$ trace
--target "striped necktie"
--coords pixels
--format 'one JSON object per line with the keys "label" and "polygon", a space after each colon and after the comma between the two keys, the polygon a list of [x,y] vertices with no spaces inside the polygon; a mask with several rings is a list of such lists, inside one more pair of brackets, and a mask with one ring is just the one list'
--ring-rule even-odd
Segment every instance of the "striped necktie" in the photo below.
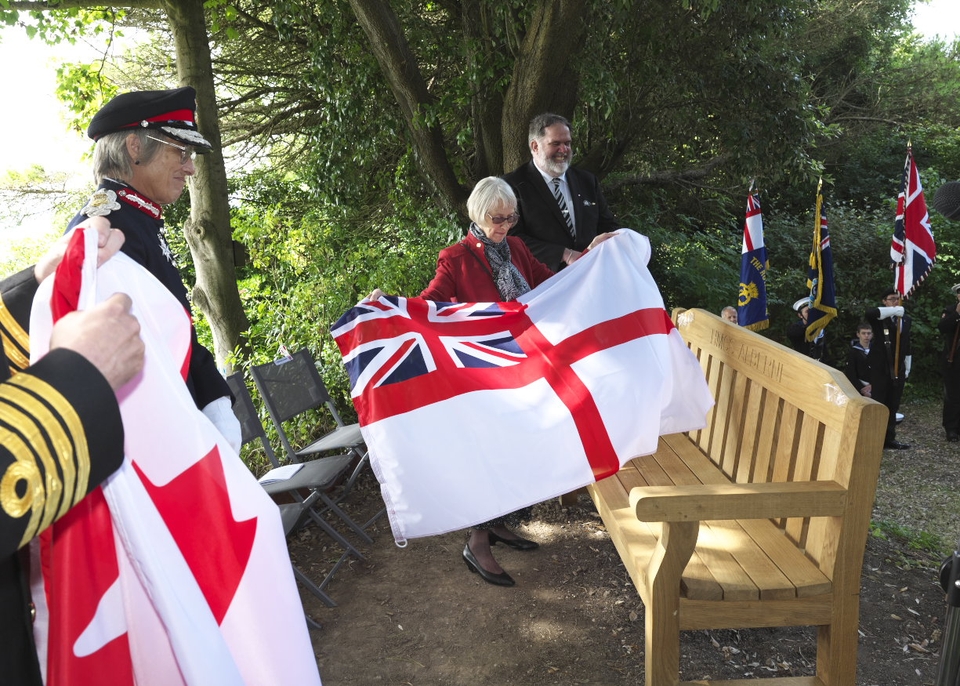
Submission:
{"label": "striped necktie", "polygon": [[569,232],[571,237],[575,238],[575,230],[574,228],[573,219],[567,206],[560,188],[560,178],[552,178],[553,192],[559,206],[560,210],[563,215]]}

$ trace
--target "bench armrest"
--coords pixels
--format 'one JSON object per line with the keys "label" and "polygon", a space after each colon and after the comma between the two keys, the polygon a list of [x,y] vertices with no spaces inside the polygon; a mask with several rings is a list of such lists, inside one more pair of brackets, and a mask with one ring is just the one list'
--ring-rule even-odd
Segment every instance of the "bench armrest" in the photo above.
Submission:
{"label": "bench armrest", "polygon": [[805,482],[742,484],[708,484],[636,487],[630,490],[630,503],[640,521],[663,522],[826,516],[841,516],[844,511],[847,490],[836,481],[809,481]]}

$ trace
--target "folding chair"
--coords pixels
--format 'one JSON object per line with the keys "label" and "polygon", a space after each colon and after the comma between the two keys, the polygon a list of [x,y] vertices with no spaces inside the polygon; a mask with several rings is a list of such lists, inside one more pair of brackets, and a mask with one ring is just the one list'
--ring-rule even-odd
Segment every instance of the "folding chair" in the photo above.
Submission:
{"label": "folding chair", "polygon": [[[329,510],[347,522],[353,522],[325,493],[349,468],[353,460],[353,455],[338,455],[304,464],[292,477],[262,484],[266,492],[271,495],[289,493],[296,502],[279,505],[285,535],[289,537],[299,527],[306,516],[338,543],[345,550],[318,586],[294,565],[294,576],[329,608],[337,605],[324,590],[334,574],[351,554],[358,560],[365,560],[364,556],[317,512],[314,506],[320,501],[325,505],[323,511]],[[280,465],[257,414],[241,371],[227,377],[228,385],[234,397],[233,410],[241,425],[243,445],[258,438],[270,462],[276,467]],[[301,489],[312,491],[305,500],[300,494]],[[308,623],[315,628],[320,627],[308,617]]]}
{"label": "folding chair", "polygon": [[[288,357],[281,358],[272,362],[251,367],[251,373],[279,435],[282,444],[290,461],[296,463],[330,450],[346,450],[360,459],[336,500],[340,503],[351,490],[364,466],[369,463],[369,453],[364,443],[358,423],[345,424],[332,401],[309,350],[303,349]],[[284,423],[302,413],[324,407],[332,416],[337,427],[301,449],[294,449],[283,428]],[[362,526],[358,532],[368,542],[372,541],[364,530],[386,511],[382,508],[377,514]]]}

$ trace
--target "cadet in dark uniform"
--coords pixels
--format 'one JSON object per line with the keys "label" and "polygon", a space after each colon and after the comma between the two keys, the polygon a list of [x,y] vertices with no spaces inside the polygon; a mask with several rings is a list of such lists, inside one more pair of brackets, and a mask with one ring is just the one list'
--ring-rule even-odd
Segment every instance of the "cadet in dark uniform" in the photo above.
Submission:
{"label": "cadet in dark uniform", "polygon": [[947,441],[952,442],[960,441],[960,283],[950,288],[958,301],[945,308],[942,312],[938,327],[944,338],[944,342],[941,358],[941,369],[944,387],[942,418],[942,424],[945,431]]}
{"label": "cadet in dark uniform", "polygon": [[892,288],[883,294],[883,306],[865,311],[865,318],[874,331],[868,360],[870,364],[871,397],[887,406],[889,410],[889,415],[884,445],[885,449],[903,450],[911,447],[896,440],[896,419],[906,379],[909,375],[912,361],[910,339],[911,319],[904,315],[900,294]]}
{"label": "cadet in dark uniform", "polygon": [[122,464],[124,432],[115,392],[142,369],[144,349],[136,319],[129,314],[131,303],[126,295],[116,295],[87,312],[70,314],[59,321],[52,331],[50,353],[29,367],[29,341],[26,329],[37,284],[33,267],[0,282],[0,351],[6,354],[6,362],[0,365],[0,618],[0,672],[3,683],[31,686],[43,686],[33,636],[26,543],[70,509]]}
{"label": "cadet in dark uniform", "polygon": [[873,336],[873,330],[870,324],[863,321],[857,328],[857,338],[852,340],[845,372],[846,376],[863,397],[872,397],[871,373],[868,356],[870,352]]}
{"label": "cadet in dark uniform", "polygon": [[[95,115],[88,128],[88,136],[97,142],[94,152],[94,174],[99,186],[87,204],[71,222],[70,227],[91,216],[106,216],[112,225],[122,231],[127,238],[121,250],[148,270],[191,312],[186,289],[165,238],[162,208],[180,198],[189,177],[195,173],[194,155],[211,151],[211,145],[197,130],[195,122],[196,94],[192,87],[171,90],[132,92],[116,96]],[[186,381],[195,402],[236,450],[240,447],[240,426],[232,411],[232,398],[225,380],[217,368],[213,355],[199,343],[193,330],[189,368]]]}
{"label": "cadet in dark uniform", "polygon": [[794,303],[793,308],[799,318],[788,326],[786,333],[794,349],[818,361],[829,364],[826,354],[826,338],[824,328],[820,331],[814,341],[806,341],[806,334],[810,309],[809,297],[804,297]]}

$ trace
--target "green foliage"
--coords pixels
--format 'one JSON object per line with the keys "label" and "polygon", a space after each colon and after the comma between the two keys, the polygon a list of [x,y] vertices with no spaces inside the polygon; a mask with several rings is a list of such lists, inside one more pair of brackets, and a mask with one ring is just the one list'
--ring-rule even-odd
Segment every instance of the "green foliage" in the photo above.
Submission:
{"label": "green foliage", "polygon": [[71,128],[84,133],[88,124],[103,104],[119,92],[119,87],[103,79],[101,63],[96,62],[91,64],[65,63],[57,68],[57,84],[56,95],[61,102],[67,103],[72,114]]}
{"label": "green foliage", "polygon": [[10,26],[19,24],[29,38],[37,38],[49,44],[64,42],[74,44],[80,36],[88,39],[92,36],[115,32],[117,22],[125,15],[126,10],[101,7],[87,7],[73,6],[50,9],[39,7],[30,10],[10,9],[9,3],[0,1],[0,22]]}
{"label": "green foliage", "polygon": [[246,200],[233,213],[234,238],[245,246],[249,263],[240,270],[240,291],[251,325],[247,337],[250,352],[246,361],[253,365],[277,358],[282,345],[292,352],[305,346],[313,352],[322,368],[322,375],[341,408],[351,407],[342,362],[328,329],[347,310],[377,287],[389,293],[417,295],[433,275],[438,249],[458,239],[461,231],[451,218],[429,208],[405,217],[381,216],[361,222],[356,213],[314,203],[303,179],[290,174],[279,180],[266,173],[254,173],[238,182],[236,192]]}

